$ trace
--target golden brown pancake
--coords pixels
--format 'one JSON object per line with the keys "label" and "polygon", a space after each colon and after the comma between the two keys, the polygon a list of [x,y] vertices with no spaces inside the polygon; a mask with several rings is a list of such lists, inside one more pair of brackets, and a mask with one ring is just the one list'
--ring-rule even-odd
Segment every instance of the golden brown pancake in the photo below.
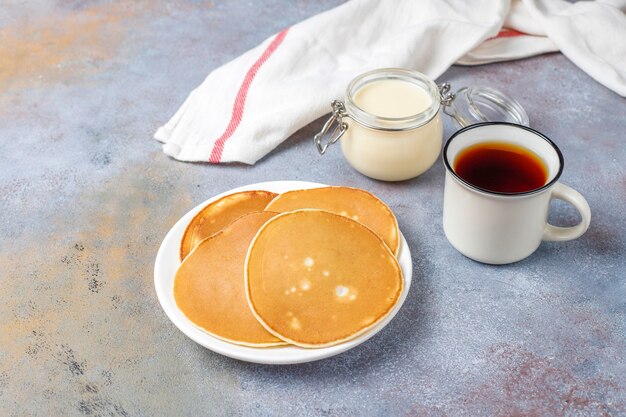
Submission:
{"label": "golden brown pancake", "polygon": [[264,223],[277,214],[268,212],[259,212],[243,216],[219,232],[203,240],[185,259],[176,273],[174,284],[174,296],[179,309],[195,324],[217,338],[241,345],[260,347],[281,345],[283,342],[265,330],[252,314],[248,306],[244,290],[244,264],[249,245],[255,235]]}
{"label": "golden brown pancake", "polygon": [[399,299],[403,285],[402,273],[394,255],[386,244],[371,230],[360,223],[343,216],[320,210],[305,209],[281,214],[271,219],[261,228],[251,244],[246,261],[246,296],[254,315],[268,331],[283,340],[301,347],[324,347],[338,344],[351,339],[367,331],[388,315]]}
{"label": "golden brown pancake", "polygon": [[182,238],[180,248],[180,261],[184,260],[187,255],[204,239],[212,235],[244,215],[254,212],[263,211],[267,205],[277,194],[271,192],[255,190],[256,191],[247,191],[230,194],[210,203],[195,215],[187,227]]}
{"label": "golden brown pancake", "polygon": [[302,190],[288,191],[277,196],[267,205],[266,210],[277,212],[286,212],[299,209],[310,208],[325,210],[348,217],[361,223],[371,229],[380,236],[396,255],[399,250],[399,231],[397,221],[393,213],[389,207],[374,195],[364,190],[348,187],[334,186]]}

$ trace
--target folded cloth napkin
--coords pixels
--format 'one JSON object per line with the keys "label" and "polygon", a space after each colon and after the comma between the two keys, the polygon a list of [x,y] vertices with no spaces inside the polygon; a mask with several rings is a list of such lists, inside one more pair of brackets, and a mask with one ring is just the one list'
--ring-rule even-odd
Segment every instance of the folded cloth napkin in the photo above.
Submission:
{"label": "folded cloth napkin", "polygon": [[[183,161],[204,161],[213,163],[238,162],[253,164],[272,150],[298,129],[329,112],[331,99],[342,98],[348,82],[360,73],[380,67],[403,67],[415,69],[435,79],[454,63],[473,64],[520,58],[540,53],[560,50],[595,79],[626,97],[626,18],[620,10],[619,0],[570,4],[560,0],[527,0],[510,2],[506,0],[422,0],[353,0],[338,7],[285,29],[243,55],[215,70],[193,91],[169,122],[157,130],[155,138],[163,143],[164,153]],[[511,29],[501,30],[506,22]]]}
{"label": "folded cloth napkin", "polygon": [[528,10],[521,0],[516,0],[511,2],[510,8],[502,28],[497,36],[489,38],[457,61],[456,63],[462,65],[475,65],[519,59],[560,50],[557,46],[545,33],[542,28],[538,26]]}
{"label": "folded cloth napkin", "polygon": [[560,51],[597,81],[621,95],[626,97],[626,17],[623,12],[626,8],[626,0],[606,0],[598,2],[580,2],[572,4],[557,0],[524,0],[513,1],[503,27],[515,30],[502,30],[499,35],[486,41],[460,59],[457,63],[465,65],[471,65],[522,58],[547,52]]}

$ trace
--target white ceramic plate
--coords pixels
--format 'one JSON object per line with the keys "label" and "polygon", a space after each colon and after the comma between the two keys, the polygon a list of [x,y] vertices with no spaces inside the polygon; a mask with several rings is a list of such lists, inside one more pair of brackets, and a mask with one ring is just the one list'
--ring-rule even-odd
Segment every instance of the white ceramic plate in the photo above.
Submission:
{"label": "white ceramic plate", "polygon": [[167,234],[158,251],[155,263],[155,285],[158,298],[163,309],[171,321],[187,336],[199,344],[217,353],[233,358],[250,362],[266,364],[292,364],[308,362],[327,358],[346,351],[366,341],[385,327],[393,318],[404,303],[411,284],[412,272],[412,264],[410,252],[404,236],[400,233],[401,243],[398,259],[402,271],[404,282],[403,291],[397,304],[388,316],[368,332],[355,339],[330,347],[315,349],[308,349],[291,346],[271,348],[255,348],[236,345],[217,339],[194,325],[177,307],[173,294],[173,289],[175,274],[180,264],[179,257],[179,247],[182,236],[187,225],[196,213],[209,203],[223,196],[236,192],[250,190],[265,190],[278,193],[296,189],[303,189],[320,187],[325,185],[310,182],[290,181],[275,181],[248,185],[230,190],[214,197],[197,206],[182,217]]}

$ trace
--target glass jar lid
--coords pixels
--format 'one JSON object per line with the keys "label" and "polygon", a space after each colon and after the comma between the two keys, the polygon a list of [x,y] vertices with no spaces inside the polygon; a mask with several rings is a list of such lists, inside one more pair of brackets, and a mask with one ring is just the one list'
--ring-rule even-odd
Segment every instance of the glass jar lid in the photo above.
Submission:
{"label": "glass jar lid", "polygon": [[529,119],[527,113],[523,108],[515,99],[496,89],[484,86],[471,86],[461,88],[455,93],[449,96],[447,102],[444,102],[444,112],[456,120],[461,127],[483,122],[506,122],[529,126]]}

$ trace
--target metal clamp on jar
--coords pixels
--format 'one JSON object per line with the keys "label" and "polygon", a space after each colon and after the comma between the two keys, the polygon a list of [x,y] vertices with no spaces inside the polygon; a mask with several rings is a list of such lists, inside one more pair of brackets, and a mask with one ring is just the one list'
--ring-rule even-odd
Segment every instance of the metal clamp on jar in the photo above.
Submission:
{"label": "metal clamp on jar", "polygon": [[469,87],[452,94],[448,83],[438,86],[426,76],[416,71],[396,68],[386,68],[367,72],[353,79],[347,87],[345,101],[332,101],[332,113],[320,132],[313,138],[319,153],[323,155],[332,144],[340,140],[345,159],[359,172],[374,179],[389,181],[405,180],[416,177],[430,168],[437,159],[441,150],[443,137],[443,127],[439,110],[442,105],[445,113],[452,117],[462,126],[484,121],[505,121],[528,125],[528,118],[522,107],[514,100],[498,91],[487,87]]}

